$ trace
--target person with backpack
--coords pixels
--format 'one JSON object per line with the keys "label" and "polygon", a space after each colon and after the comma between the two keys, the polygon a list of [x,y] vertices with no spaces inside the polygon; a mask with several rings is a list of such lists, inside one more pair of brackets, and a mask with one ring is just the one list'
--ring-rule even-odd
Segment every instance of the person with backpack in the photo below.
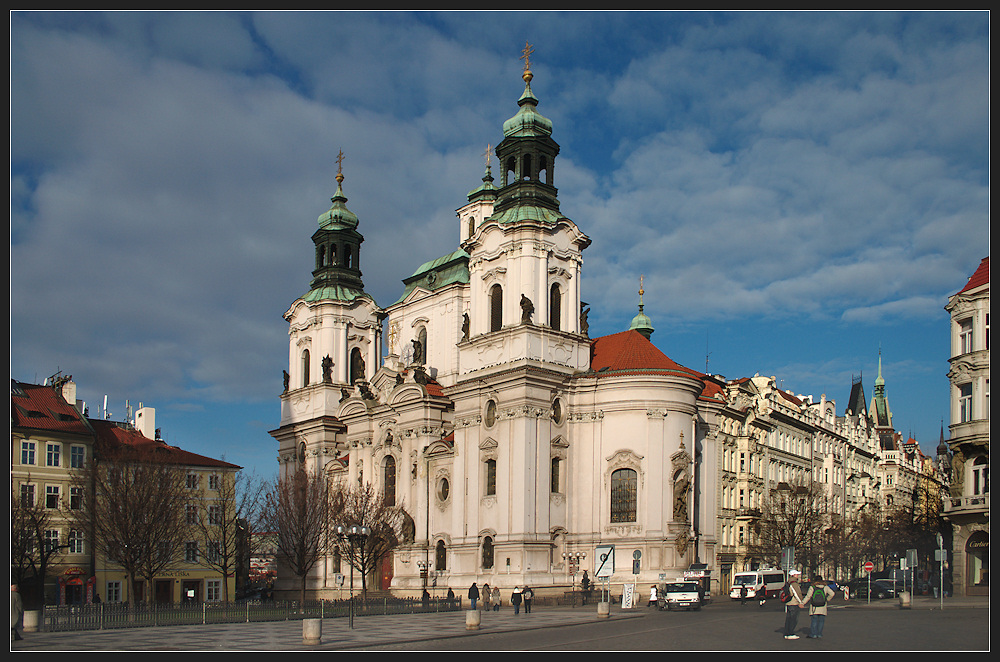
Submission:
{"label": "person with backpack", "polygon": [[796,633],[799,611],[807,605],[798,584],[800,572],[792,569],[788,574],[788,579],[779,594],[779,599],[783,604],[785,612],[784,639],[800,639]]}
{"label": "person with backpack", "polygon": [[522,600],[522,594],[520,586],[515,586],[511,594],[511,599],[510,597],[511,604],[514,608],[514,614],[517,615],[520,613],[520,607]]}
{"label": "person with backpack", "polygon": [[828,604],[835,594],[826,582],[823,581],[821,577],[815,577],[813,581],[805,601],[808,603],[811,620],[809,638],[817,639],[822,638]]}

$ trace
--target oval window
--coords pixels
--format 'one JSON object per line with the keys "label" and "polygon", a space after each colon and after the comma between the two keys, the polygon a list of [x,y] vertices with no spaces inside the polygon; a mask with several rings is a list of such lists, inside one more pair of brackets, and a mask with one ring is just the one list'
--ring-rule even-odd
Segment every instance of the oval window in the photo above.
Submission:
{"label": "oval window", "polygon": [[496,405],[495,401],[491,400],[487,403],[485,415],[485,424],[487,427],[491,427],[495,424],[496,420]]}

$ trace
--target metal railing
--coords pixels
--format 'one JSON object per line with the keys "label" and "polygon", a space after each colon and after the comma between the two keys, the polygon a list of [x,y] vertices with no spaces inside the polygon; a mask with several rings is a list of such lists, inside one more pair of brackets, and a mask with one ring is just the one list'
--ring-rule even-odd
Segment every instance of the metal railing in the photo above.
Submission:
{"label": "metal railing", "polygon": [[[335,618],[348,617],[351,609],[351,600],[323,601],[300,602],[294,601],[267,601],[213,602],[169,604],[141,604],[107,603],[80,605],[46,606],[41,616],[40,629],[47,632],[133,628],[163,626],[261,622],[318,618]],[[381,615],[457,611],[461,610],[461,599],[433,599],[426,601],[413,598],[382,597],[365,600],[355,597],[354,616]]]}

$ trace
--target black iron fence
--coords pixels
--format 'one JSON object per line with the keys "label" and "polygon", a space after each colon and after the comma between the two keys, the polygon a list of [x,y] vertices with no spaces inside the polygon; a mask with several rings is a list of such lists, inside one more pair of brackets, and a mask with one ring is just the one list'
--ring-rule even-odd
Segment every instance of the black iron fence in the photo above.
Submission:
{"label": "black iron fence", "polygon": [[[351,614],[352,604],[350,599],[331,601],[244,601],[227,603],[217,602],[167,604],[141,604],[107,603],[67,606],[46,606],[41,616],[40,629],[48,632],[63,631],[115,629],[159,626],[237,623],[347,617]],[[461,610],[461,600],[397,598],[387,596],[367,599],[356,597],[353,606],[354,616],[361,616],[454,611]]]}

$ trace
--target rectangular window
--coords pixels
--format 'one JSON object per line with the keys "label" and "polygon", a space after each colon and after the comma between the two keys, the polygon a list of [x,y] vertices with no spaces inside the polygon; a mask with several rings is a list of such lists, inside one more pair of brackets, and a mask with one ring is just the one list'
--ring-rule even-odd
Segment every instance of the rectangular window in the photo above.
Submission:
{"label": "rectangular window", "polygon": [[46,446],[46,466],[53,467],[60,467],[61,445],[57,443],[48,443]]}
{"label": "rectangular window", "polygon": [[35,465],[35,443],[30,441],[22,441],[21,448],[21,465]]}
{"label": "rectangular window", "polygon": [[959,322],[960,326],[959,334],[960,346],[960,354],[965,354],[973,352],[973,331],[972,322],[971,318]]}
{"label": "rectangular window", "polygon": [[70,487],[70,510],[80,510],[83,506],[83,487]]}
{"label": "rectangular window", "polygon": [[31,484],[21,484],[20,488],[21,502],[21,506],[30,508],[35,506],[35,486]]}
{"label": "rectangular window", "polygon": [[106,602],[111,603],[116,603],[121,602],[122,597],[121,594],[121,581],[108,581],[106,584]]}
{"label": "rectangular window", "polygon": [[959,387],[959,414],[961,423],[969,422],[973,420],[972,415],[972,383],[964,384]]}
{"label": "rectangular window", "polygon": [[551,488],[550,487],[552,493],[558,493],[560,486],[560,458],[551,458],[551,476],[550,480]]}
{"label": "rectangular window", "polygon": [[485,481],[486,485],[486,495],[496,495],[496,461],[492,459],[486,461],[485,465],[486,473]]}
{"label": "rectangular window", "polygon": [[198,550],[198,541],[190,541],[185,544],[185,561],[194,563],[198,562],[199,555]]}
{"label": "rectangular window", "polygon": [[70,553],[79,554],[84,554],[84,538],[82,532],[78,530],[72,529],[69,531],[68,542],[68,549]]}
{"label": "rectangular window", "polygon": [[218,474],[213,474],[209,476],[209,489],[214,490],[220,490],[220,478]]}
{"label": "rectangular window", "polygon": [[188,504],[185,508],[186,516],[186,523],[190,525],[194,525],[198,523],[198,509],[196,505],[192,504]]}
{"label": "rectangular window", "polygon": [[208,546],[208,558],[211,563],[219,563],[222,559],[222,544],[219,542],[211,542]]}
{"label": "rectangular window", "polygon": [[58,530],[51,529],[44,532],[44,548],[47,552],[51,551],[53,552],[59,549],[59,534]]}
{"label": "rectangular window", "polygon": [[199,486],[199,478],[198,474],[190,473],[186,477],[186,487],[189,489],[197,489]]}
{"label": "rectangular window", "polygon": [[70,464],[71,468],[83,468],[85,461],[85,447],[83,446],[73,445],[71,448]]}
{"label": "rectangular window", "polygon": [[48,509],[59,509],[60,486],[56,485],[50,485],[46,487],[46,496],[45,507]]}
{"label": "rectangular window", "polygon": [[216,505],[211,505],[213,506],[209,506],[208,512],[209,520],[209,524],[213,526],[221,526],[222,522],[222,510],[220,506]]}
{"label": "rectangular window", "polygon": [[216,602],[222,600],[221,591],[221,580],[206,580],[206,600],[210,602]]}

